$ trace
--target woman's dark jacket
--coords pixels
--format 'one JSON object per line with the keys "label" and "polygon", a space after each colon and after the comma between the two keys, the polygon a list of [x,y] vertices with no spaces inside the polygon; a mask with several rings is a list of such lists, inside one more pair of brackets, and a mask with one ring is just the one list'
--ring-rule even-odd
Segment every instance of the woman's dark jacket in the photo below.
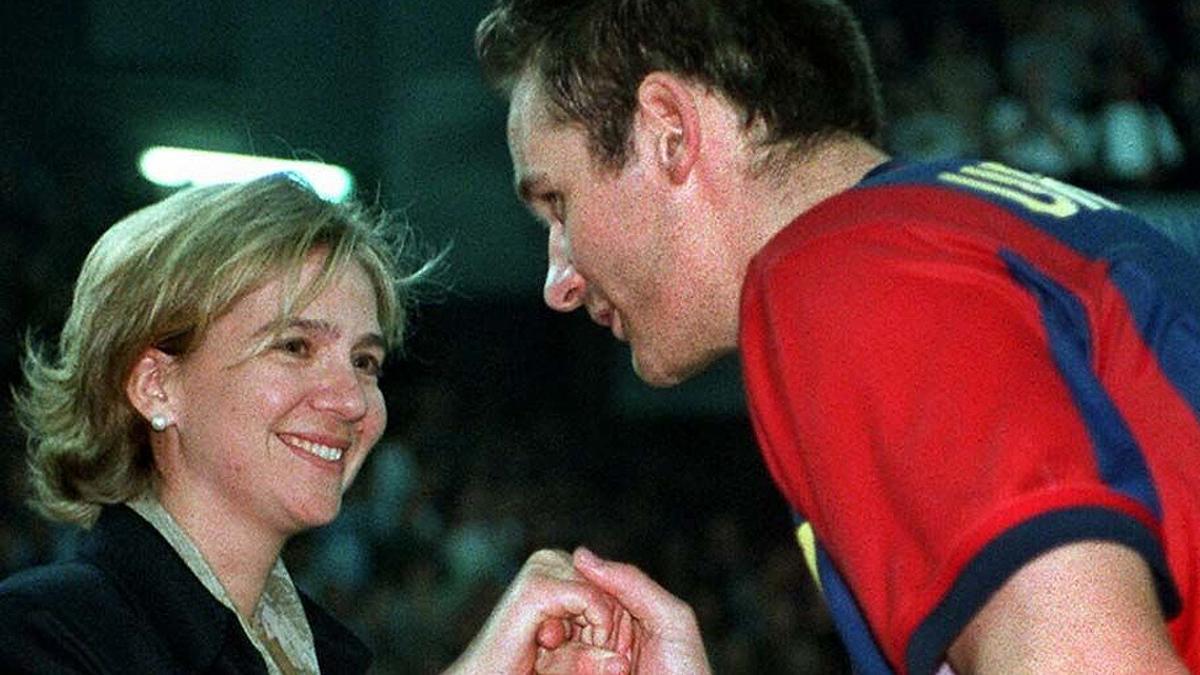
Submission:
{"label": "woman's dark jacket", "polygon": [[[25,570],[0,583],[0,672],[6,675],[70,673],[152,674],[191,673],[220,674],[267,673],[263,660],[245,635],[235,614],[212,596],[155,528],[126,506],[106,506],[93,529],[83,533],[74,559]],[[370,652],[350,631],[301,592],[302,603],[314,637],[317,658],[323,674],[364,673],[370,662]]]}

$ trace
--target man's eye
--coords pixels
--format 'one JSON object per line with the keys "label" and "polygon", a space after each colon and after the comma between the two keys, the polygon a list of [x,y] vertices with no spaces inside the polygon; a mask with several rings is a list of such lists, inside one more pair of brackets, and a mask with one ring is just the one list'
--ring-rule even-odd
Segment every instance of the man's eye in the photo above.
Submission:
{"label": "man's eye", "polygon": [[565,201],[561,193],[554,193],[553,203],[553,207],[555,218],[560,223],[565,220]]}
{"label": "man's eye", "polygon": [[549,215],[552,222],[561,223],[564,217],[564,201],[561,192],[552,191],[546,193],[542,196],[542,200],[545,204]]}

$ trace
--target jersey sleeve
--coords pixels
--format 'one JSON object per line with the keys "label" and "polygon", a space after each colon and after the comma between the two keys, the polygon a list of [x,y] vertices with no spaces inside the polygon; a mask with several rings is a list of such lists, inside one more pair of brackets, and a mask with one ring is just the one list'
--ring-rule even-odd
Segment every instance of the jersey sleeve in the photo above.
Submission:
{"label": "jersey sleeve", "polygon": [[[966,232],[882,220],[829,236],[818,236],[755,261],[743,292],[741,354],[753,419],[770,472],[787,498],[807,520],[849,589],[888,661],[931,673],[949,644],[993,592],[1024,563],[1056,545],[1097,538],[1121,542],[1142,552],[1165,588],[1171,587],[1159,539],[1152,488],[1136,447],[1112,447],[1128,440],[1118,430],[1096,428],[1105,411],[1103,387],[1089,376],[1091,321],[1075,294],[1013,252]],[[1101,278],[1105,270],[1083,259],[1072,273],[1078,279]]]}

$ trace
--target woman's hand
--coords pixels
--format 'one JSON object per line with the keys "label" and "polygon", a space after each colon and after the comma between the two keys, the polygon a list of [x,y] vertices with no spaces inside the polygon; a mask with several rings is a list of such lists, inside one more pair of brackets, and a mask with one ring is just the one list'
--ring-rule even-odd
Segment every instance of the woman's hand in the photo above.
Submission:
{"label": "woman's hand", "polygon": [[482,629],[459,659],[446,671],[446,675],[558,673],[576,673],[602,675],[618,675],[629,672],[629,651],[633,643],[633,621],[621,604],[582,577],[575,569],[570,556],[563,551],[541,550],[530,557],[497,605]]}

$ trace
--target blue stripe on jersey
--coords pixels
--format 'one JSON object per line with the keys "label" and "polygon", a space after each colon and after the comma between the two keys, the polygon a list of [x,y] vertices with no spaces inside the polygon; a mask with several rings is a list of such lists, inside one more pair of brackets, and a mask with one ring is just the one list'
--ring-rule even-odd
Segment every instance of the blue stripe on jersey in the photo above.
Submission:
{"label": "blue stripe on jersey", "polygon": [[1200,419],[1200,319],[1165,299],[1157,288],[1157,283],[1140,266],[1119,261],[1110,266],[1109,276],[1120,290],[1132,314],[1144,341],[1152,351],[1164,374]]}
{"label": "blue stripe on jersey", "polygon": [[1014,278],[1038,299],[1053,359],[1068,386],[1090,436],[1094,454],[1102,480],[1115,490],[1136,500],[1152,512],[1156,518],[1161,518],[1161,509],[1158,495],[1142,452],[1121,414],[1091,367],[1092,348],[1090,330],[1086,311],[1077,297],[1013,251],[1003,249],[1000,254]]}
{"label": "blue stripe on jersey", "polygon": [[856,675],[891,675],[895,672],[890,668],[866,621],[859,605],[849,587],[836,569],[832,561],[823,548],[818,543],[816,550],[820,585],[835,625],[848,652]]}
{"label": "blue stripe on jersey", "polygon": [[[952,161],[923,164],[891,161],[871,171],[860,184],[865,187],[881,185],[921,185],[965,193],[994,205],[1051,236],[1090,259],[1108,261],[1110,278],[1125,298],[1143,341],[1155,356],[1159,367],[1200,420],[1200,261],[1189,251],[1137,216],[1104,199],[1068,185],[992,163]],[[1045,205],[1055,203],[1068,207],[1069,215],[1056,214]],[[962,180],[946,181],[947,173]],[[1191,238],[1200,240],[1200,229]],[[1028,209],[1029,204],[1043,208]]]}
{"label": "blue stripe on jersey", "polygon": [[[1190,309],[1193,314],[1200,313],[1200,260],[1137,215],[1090,193],[1046,178],[1001,167],[1011,175],[1027,177],[1002,186],[1011,193],[1022,193],[1023,189],[1035,190],[1024,194],[1030,201],[1046,203],[1054,201],[1045,195],[1061,192],[1078,206],[1070,216],[1053,215],[1046,210],[1035,211],[999,194],[947,181],[940,177],[947,173],[957,174],[981,167],[1000,167],[993,163],[954,160],[929,163],[908,163],[893,161],[877,167],[859,183],[863,187],[890,185],[926,186],[970,195],[1001,208],[1091,259],[1135,262],[1144,268],[1166,295]],[[1004,173],[994,169],[988,175]]]}
{"label": "blue stripe on jersey", "polygon": [[[1110,278],[1126,301],[1140,334],[1165,375],[1200,419],[1200,260],[1135,215],[1102,198],[1052,180],[989,163],[953,161],[923,164],[892,161],[867,174],[860,186],[929,187],[929,200],[936,201],[941,190],[967,195],[996,206],[1017,219],[1045,233],[1089,259],[1107,261]],[[1011,528],[986,545],[961,572],[951,589],[911,636],[905,658],[911,673],[931,673],[941,663],[945,650],[987,600],[1015,571],[1041,553],[1070,542],[1093,539],[1117,542],[1139,551],[1152,569],[1161,606],[1168,620],[1180,612],[1180,601],[1159,541],[1139,521],[1118,512],[1099,508],[1078,508],[1046,513]],[[1078,298],[1016,252],[1000,251],[1012,275],[1038,299],[1053,357],[1085,422],[1102,479],[1115,490],[1132,497],[1161,519],[1161,504],[1143,455],[1123,418],[1091,367],[1092,338],[1085,309]]]}

